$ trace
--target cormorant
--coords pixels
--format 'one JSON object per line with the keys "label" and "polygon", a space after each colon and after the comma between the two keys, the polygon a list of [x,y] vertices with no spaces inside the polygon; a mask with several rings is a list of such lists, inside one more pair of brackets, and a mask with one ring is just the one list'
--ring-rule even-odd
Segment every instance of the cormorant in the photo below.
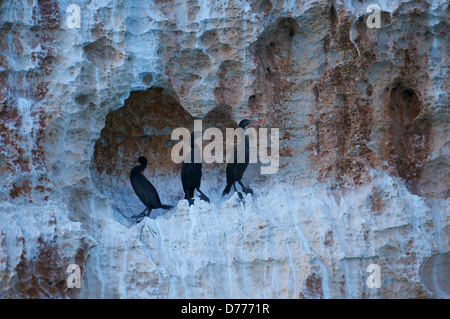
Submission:
{"label": "cormorant", "polygon": [[131,184],[136,194],[143,203],[145,204],[146,208],[141,214],[133,216],[132,218],[138,219],[142,220],[145,216],[149,216],[152,209],[159,209],[157,208],[170,209],[174,206],[166,205],[162,204],[159,197],[158,193],[154,186],[149,182],[141,172],[146,168],[147,164],[147,159],[142,156],[137,159],[140,165],[135,167],[131,170],[130,177]]}
{"label": "cormorant", "polygon": [[[242,194],[236,189],[235,182],[237,182],[242,186],[242,191],[246,194],[253,194],[253,191],[249,188],[245,187],[241,180],[246,169],[249,163],[249,155],[250,151],[249,146],[249,138],[246,134],[245,139],[245,159],[244,163],[237,163],[237,149],[235,150],[234,155],[234,163],[228,163],[226,169],[226,178],[227,184],[222,194],[223,197],[230,192],[232,185],[234,189],[238,194],[241,200],[243,199]],[[243,119],[238,126],[244,130],[250,123],[255,122],[247,119]]]}
{"label": "cormorant", "polygon": [[191,141],[190,139],[191,147],[191,152],[185,156],[187,157],[190,156],[190,164],[183,161],[181,169],[181,179],[183,188],[185,195],[185,199],[188,199],[189,205],[193,205],[193,198],[195,189],[200,193],[200,199],[209,202],[209,199],[200,189],[202,173],[202,161],[199,163],[195,163],[195,154],[197,154],[197,158],[200,159],[199,148],[195,143],[195,131],[191,135]]}

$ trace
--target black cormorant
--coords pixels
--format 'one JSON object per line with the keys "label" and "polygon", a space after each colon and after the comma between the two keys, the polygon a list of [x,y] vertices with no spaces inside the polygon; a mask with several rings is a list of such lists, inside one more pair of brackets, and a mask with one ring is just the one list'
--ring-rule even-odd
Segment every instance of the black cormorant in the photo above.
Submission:
{"label": "black cormorant", "polygon": [[[183,161],[181,169],[181,179],[183,188],[185,195],[185,199],[188,199],[189,205],[193,204],[193,198],[195,189],[200,193],[200,199],[209,202],[209,199],[200,189],[202,173],[202,161],[200,158],[200,150],[197,144],[195,144],[195,131],[191,135],[191,152],[185,156],[187,157],[190,156],[190,164]],[[201,160],[200,163],[195,163],[195,154],[197,154],[197,158]]]}
{"label": "black cormorant", "polygon": [[[230,192],[232,185],[234,189],[238,194],[241,200],[243,199],[242,194],[236,189],[235,182],[238,182],[241,186],[244,193],[249,194],[247,193],[253,194],[253,191],[249,188],[245,187],[241,180],[246,169],[249,163],[249,155],[250,151],[249,146],[249,138],[247,134],[245,137],[245,160],[242,164],[237,162],[237,150],[235,150],[234,155],[234,163],[228,163],[226,169],[226,178],[227,184],[222,194],[223,197]],[[245,119],[239,122],[239,127],[244,130],[250,123],[255,122],[247,119]]]}
{"label": "black cormorant", "polygon": [[143,203],[145,204],[146,208],[141,214],[133,216],[132,218],[142,220],[145,216],[149,216],[152,209],[159,209],[157,208],[170,209],[174,206],[167,205],[163,205],[160,200],[158,193],[154,186],[149,182],[141,172],[146,168],[147,164],[147,159],[141,156],[137,161],[141,164],[135,167],[131,170],[130,177],[131,184],[136,194]]}

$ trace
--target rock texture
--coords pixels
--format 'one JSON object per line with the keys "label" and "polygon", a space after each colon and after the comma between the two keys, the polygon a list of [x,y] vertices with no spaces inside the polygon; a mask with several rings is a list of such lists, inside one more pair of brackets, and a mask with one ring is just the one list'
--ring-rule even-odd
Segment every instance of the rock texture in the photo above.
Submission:
{"label": "rock texture", "polygon": [[[449,298],[450,166],[448,1],[381,1],[381,28],[366,28],[368,1],[351,0],[341,1],[236,0],[218,1],[116,1],[18,0],[0,3],[0,296],[12,298],[345,298]],[[192,128],[194,119],[203,119],[204,127],[234,127],[244,117],[257,118],[256,127],[280,128],[280,170],[274,175],[260,175],[256,164],[245,174],[256,193],[240,204],[236,195],[220,198],[225,182],[225,164],[204,164],[203,189],[212,201],[208,204],[198,201],[191,208],[183,199],[178,165],[171,163],[171,130],[177,127]],[[128,181],[129,170],[139,155],[145,155],[151,160],[145,174],[159,190],[163,202],[177,206],[166,213],[157,210],[136,225],[126,218],[143,210]],[[75,263],[82,268],[81,289],[69,289],[65,282],[67,265]],[[381,266],[381,288],[369,288],[366,283],[370,263]],[[80,7],[81,28],[72,28],[66,23],[73,15],[66,8],[73,2]]]}

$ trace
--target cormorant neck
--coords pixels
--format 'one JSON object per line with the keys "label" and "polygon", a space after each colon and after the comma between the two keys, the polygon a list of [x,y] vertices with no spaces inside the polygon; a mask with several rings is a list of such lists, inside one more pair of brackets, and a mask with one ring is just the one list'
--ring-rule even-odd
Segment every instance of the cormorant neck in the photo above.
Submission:
{"label": "cormorant neck", "polygon": [[146,164],[142,164],[138,166],[137,166],[132,169],[132,172],[140,172],[144,171],[147,165]]}
{"label": "cormorant neck", "polygon": [[197,157],[200,157],[200,149],[198,145],[197,144],[193,144],[195,145],[191,146],[191,151],[189,155],[191,159],[191,163],[195,163],[195,155],[198,154]]}

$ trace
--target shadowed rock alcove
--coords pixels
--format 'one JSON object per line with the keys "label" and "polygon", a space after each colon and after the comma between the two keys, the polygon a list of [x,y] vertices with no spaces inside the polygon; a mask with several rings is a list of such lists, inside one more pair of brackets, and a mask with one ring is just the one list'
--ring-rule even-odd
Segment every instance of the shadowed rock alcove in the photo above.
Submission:
{"label": "shadowed rock alcove", "polygon": [[149,162],[144,174],[154,185],[160,193],[161,200],[169,200],[168,196],[174,196],[178,194],[175,190],[167,194],[163,191],[173,182],[180,182],[173,175],[178,174],[181,164],[175,164],[171,159],[171,153],[172,145],[177,141],[171,141],[171,131],[178,127],[184,127],[190,129],[193,124],[193,117],[182,107],[174,93],[162,87],[152,87],[145,91],[132,91],[122,107],[109,113],[106,118],[105,126],[95,144],[94,153],[91,165],[92,178],[98,189],[112,201],[115,208],[123,215],[128,217],[135,214],[144,207],[132,190],[129,180],[129,175],[132,167],[136,166],[135,162],[139,156],[146,156]]}
{"label": "shadowed rock alcove", "polygon": [[248,106],[251,112],[256,115],[260,123],[264,123],[265,128],[279,128],[279,146],[280,166],[281,170],[288,165],[294,153],[293,148],[297,147],[299,141],[296,134],[296,129],[299,124],[299,119],[293,115],[299,104],[295,97],[289,93],[296,90],[297,84],[301,82],[298,72],[299,66],[302,62],[301,44],[304,39],[305,34],[301,33],[300,27],[296,19],[288,17],[281,17],[267,27],[250,46],[248,51],[253,55],[256,68],[255,72],[254,93],[248,100]]}
{"label": "shadowed rock alcove", "polygon": [[417,183],[428,157],[431,125],[429,119],[419,116],[422,110],[422,106],[416,91],[401,83],[395,83],[392,87],[390,91],[388,107],[391,121],[390,130],[391,139],[390,148],[390,156],[399,176],[403,178],[407,181],[407,185],[411,192],[418,194]]}
{"label": "shadowed rock alcove", "polygon": [[442,298],[447,299],[450,297],[450,282],[449,278],[450,270],[450,252],[435,254],[433,255],[423,262],[420,268],[420,278],[426,287],[435,294],[438,298]]}

